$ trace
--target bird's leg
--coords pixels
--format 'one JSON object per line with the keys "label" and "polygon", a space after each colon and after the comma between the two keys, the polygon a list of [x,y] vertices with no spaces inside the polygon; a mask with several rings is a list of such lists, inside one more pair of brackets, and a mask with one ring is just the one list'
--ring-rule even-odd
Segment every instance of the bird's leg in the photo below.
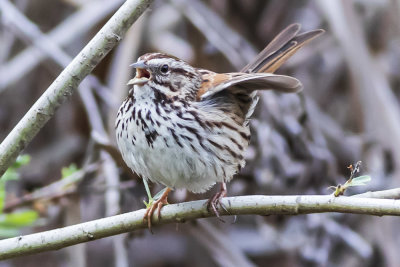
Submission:
{"label": "bird's leg", "polygon": [[147,209],[152,204],[154,200],[152,196],[151,197],[151,193],[147,182],[147,179],[143,179],[143,183],[145,187],[146,192],[148,196],[148,202],[144,201],[146,200],[143,201],[146,206]]}
{"label": "bird's leg", "polygon": [[226,183],[225,182],[221,182],[220,185],[221,185],[220,190],[207,201],[207,209],[210,211],[212,209],[218,219],[223,222],[225,221],[220,218],[220,215],[217,209],[217,205],[221,205],[222,208],[226,210],[226,209],[222,203],[221,204],[221,199],[224,197],[226,197],[227,193]]}
{"label": "bird's leg", "polygon": [[163,206],[164,205],[168,204],[167,199],[169,193],[172,189],[168,187],[166,187],[161,196],[158,199],[157,195],[150,201],[150,199],[143,219],[145,221],[147,220],[148,227],[151,232],[151,224],[152,224],[151,220],[154,213],[157,209],[157,218],[160,219],[161,215],[160,213]]}

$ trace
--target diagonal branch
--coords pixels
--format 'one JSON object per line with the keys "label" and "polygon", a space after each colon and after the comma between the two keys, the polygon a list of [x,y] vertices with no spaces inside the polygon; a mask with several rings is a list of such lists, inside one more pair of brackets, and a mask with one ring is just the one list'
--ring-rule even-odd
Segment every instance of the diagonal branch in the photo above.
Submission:
{"label": "diagonal branch", "polygon": [[[222,203],[227,210],[220,209],[220,215],[294,215],[314,213],[336,212],[375,215],[379,216],[388,215],[400,216],[400,200],[378,199],[340,196],[336,198],[331,195],[325,196],[320,195],[300,196],[271,196],[255,195],[253,196],[246,196],[223,198]],[[100,219],[49,231],[11,238],[0,241],[0,260],[30,254],[59,249],[69,246],[102,238],[136,230],[146,228],[147,224],[143,220],[145,209]],[[215,216],[206,209],[206,200],[201,200],[165,206],[162,210],[160,222],[154,216],[153,225],[159,225],[171,223],[182,223],[189,220]]]}
{"label": "diagonal branch", "polygon": [[70,97],[79,84],[120,40],[128,29],[145,10],[153,0],[127,0],[107,23],[75,58],[63,71],[31,108],[0,145],[0,176],[2,175],[19,154],[36,135],[39,131],[54,114],[57,108]]}

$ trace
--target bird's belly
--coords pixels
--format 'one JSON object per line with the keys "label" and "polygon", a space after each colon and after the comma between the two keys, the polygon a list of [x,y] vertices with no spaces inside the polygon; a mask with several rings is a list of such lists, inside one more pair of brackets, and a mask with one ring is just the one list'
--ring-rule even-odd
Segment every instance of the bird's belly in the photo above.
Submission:
{"label": "bird's belly", "polygon": [[[205,191],[217,182],[222,182],[224,179],[222,173],[218,173],[216,165],[222,163],[213,162],[213,157],[204,151],[199,153],[193,152],[191,146],[183,141],[181,141],[182,147],[176,144],[173,136],[167,133],[156,137],[151,146],[149,146],[145,133],[140,129],[136,129],[135,139],[136,137],[135,145],[132,145],[132,138],[127,135],[121,137],[118,141],[124,160],[130,168],[142,177],[151,181],[160,183],[171,188],[185,188],[192,192],[199,193]],[[198,151],[201,151],[199,147]]]}
{"label": "bird's belly", "polygon": [[[194,192],[202,192],[206,190],[217,182],[223,181],[224,177],[213,171],[213,165],[218,164],[217,162],[210,162],[211,155],[208,155],[206,151],[199,155],[185,148],[186,144],[183,143],[184,149],[179,146],[166,147],[163,139],[161,138],[154,143],[154,148],[149,150],[145,161],[150,173],[149,174],[149,179],[173,188],[185,188]],[[164,138],[171,144],[173,137],[168,136]],[[146,151],[140,154],[144,156]]]}
{"label": "bird's belly", "polygon": [[134,105],[133,109],[134,119],[130,110],[121,114],[117,124],[117,142],[125,162],[135,172],[143,178],[159,183],[172,188],[183,188],[196,193],[204,192],[217,182],[229,181],[238,170],[245,165],[241,152],[247,145],[247,140],[242,140],[241,135],[248,134],[248,128],[238,129],[247,133],[239,133],[230,126],[216,123],[214,127],[204,127],[196,121],[202,119],[200,113],[198,118],[191,118],[187,115],[183,118],[174,113],[158,115],[153,106],[145,105]]}

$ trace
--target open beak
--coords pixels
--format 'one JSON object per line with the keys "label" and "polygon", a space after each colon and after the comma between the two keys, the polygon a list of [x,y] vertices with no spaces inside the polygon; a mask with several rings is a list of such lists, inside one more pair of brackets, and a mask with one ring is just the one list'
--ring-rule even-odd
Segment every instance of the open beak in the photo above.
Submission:
{"label": "open beak", "polygon": [[137,62],[130,65],[130,67],[132,67],[136,68],[136,76],[132,79],[128,81],[127,85],[142,85],[148,82],[151,76],[149,70],[148,72],[147,67],[142,60]]}

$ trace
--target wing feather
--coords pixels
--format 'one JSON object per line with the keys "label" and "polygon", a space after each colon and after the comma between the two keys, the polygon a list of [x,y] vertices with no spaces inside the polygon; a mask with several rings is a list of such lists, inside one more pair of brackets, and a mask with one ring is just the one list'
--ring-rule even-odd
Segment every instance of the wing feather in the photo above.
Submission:
{"label": "wing feather", "polygon": [[[282,92],[299,92],[302,88],[300,81],[295,78],[283,75],[278,75],[270,73],[254,73],[250,74],[246,73],[236,73],[214,74],[216,73],[207,75],[209,77],[203,77],[208,81],[207,83],[203,82],[202,86],[198,92],[197,96],[200,101],[215,94],[225,89],[230,88],[234,89],[239,87],[246,90],[249,94],[253,91],[258,90],[276,90]],[[211,83],[215,86],[210,87],[208,83]]]}

